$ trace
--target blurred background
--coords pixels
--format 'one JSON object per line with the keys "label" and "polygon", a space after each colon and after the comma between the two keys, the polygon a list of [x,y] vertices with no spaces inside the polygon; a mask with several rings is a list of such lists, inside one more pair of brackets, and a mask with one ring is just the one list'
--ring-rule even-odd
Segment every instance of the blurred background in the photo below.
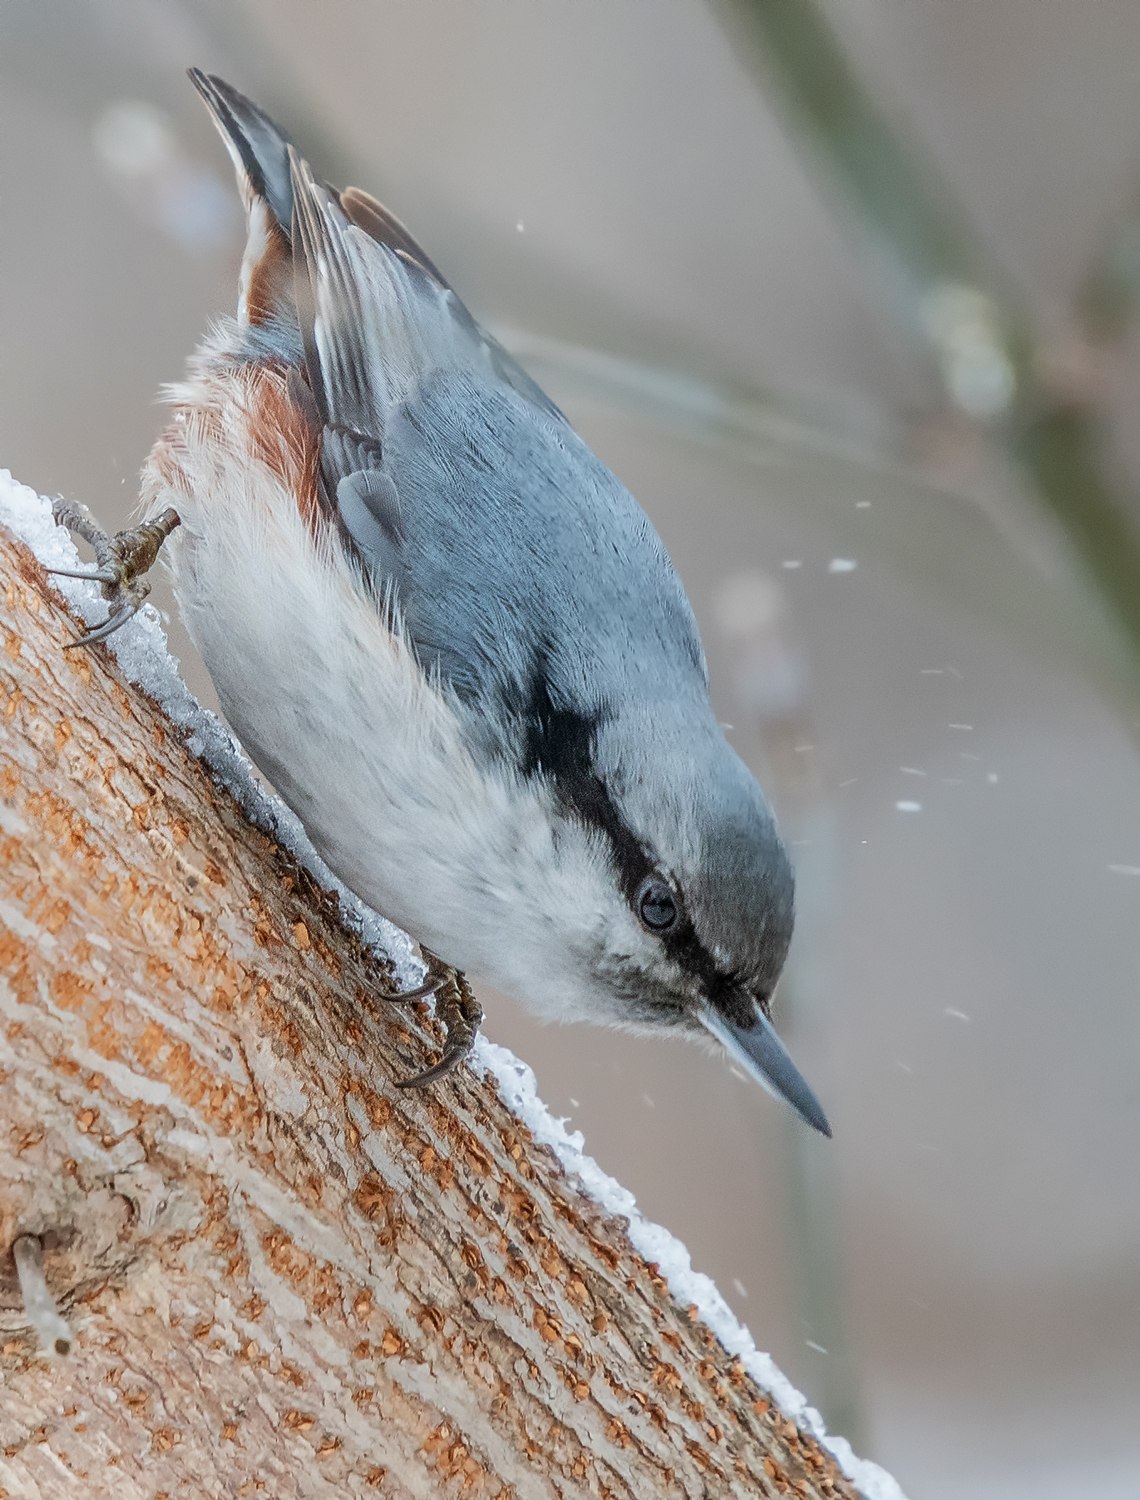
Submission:
{"label": "blurred background", "polygon": [[[163,419],[154,402],[212,315],[233,308],[243,232],[228,161],[182,71],[190,62],[221,73],[278,115],[326,175],[375,190],[408,222],[472,307],[515,349],[652,514],[687,582],[706,636],[719,712],[774,796],[799,869],[801,921],[777,1019],[836,1126],[832,1144],[813,1137],[750,1084],[694,1050],[578,1029],[544,1030],[504,1001],[488,1000],[488,1032],[534,1064],[546,1100],[582,1128],[592,1153],[683,1239],[757,1337],[857,1448],[891,1468],[915,1500],[1140,1497],[1140,347],[1131,317],[1140,287],[1140,7],[1132,0],[431,0],[7,0],[0,10],[0,464],[39,490],[85,500],[113,527],[126,521],[140,464]],[[175,625],[188,680],[209,701],[203,670]]]}

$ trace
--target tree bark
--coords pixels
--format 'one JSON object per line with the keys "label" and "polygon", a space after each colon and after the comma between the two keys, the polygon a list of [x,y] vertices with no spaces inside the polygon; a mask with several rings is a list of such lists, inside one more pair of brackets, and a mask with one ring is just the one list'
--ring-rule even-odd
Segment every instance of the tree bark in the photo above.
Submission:
{"label": "tree bark", "polygon": [[[0,1498],[234,1496],[854,1496],[832,1456],[782,1412],[630,1246],[622,1219],[607,1217],[504,1105],[493,1082],[467,1069],[424,1093],[396,1093],[391,1083],[425,1060],[440,1036],[425,1010],[385,1004],[390,978],[340,920],[338,905],[216,785],[154,703],[126,683],[106,650],[62,652],[78,626],[29,551],[0,532]],[[31,1331],[11,1247],[41,1245],[46,1280],[72,1333],[70,1354],[45,1359]]]}

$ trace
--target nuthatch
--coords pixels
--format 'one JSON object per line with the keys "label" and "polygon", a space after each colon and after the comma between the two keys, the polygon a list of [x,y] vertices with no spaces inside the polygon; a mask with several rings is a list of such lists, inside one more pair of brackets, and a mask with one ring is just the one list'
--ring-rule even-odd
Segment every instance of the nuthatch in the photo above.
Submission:
{"label": "nuthatch", "polygon": [[[173,393],[174,417],[144,468],[143,502],[168,544],[180,608],[234,730],[343,883],[421,942],[447,1030],[443,1059],[414,1084],[449,1068],[470,1048],[481,1014],[461,971],[472,972],[554,1020],[584,1019],[645,1032],[710,1033],[769,1090],[827,1135],[827,1118],[774,1031],[768,1010],[793,931],[793,874],[764,793],[726,740],[709,704],[707,665],[688,598],[649,519],[531,378],[475,320],[404,226],[364,191],[326,187],[264,112],[221,80],[191,71],[232,158],[249,219],[237,316],[214,327]],[[154,523],[137,547],[129,532],[102,547],[96,572],[112,605],[108,628],[130,616],[145,593],[139,574],[161,544]]]}

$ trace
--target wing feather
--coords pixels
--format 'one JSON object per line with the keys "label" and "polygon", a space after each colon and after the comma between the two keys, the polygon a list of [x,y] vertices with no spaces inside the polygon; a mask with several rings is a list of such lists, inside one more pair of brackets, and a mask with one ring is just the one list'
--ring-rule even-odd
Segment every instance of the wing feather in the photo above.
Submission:
{"label": "wing feather", "polygon": [[[530,698],[540,691],[562,708],[587,700],[584,677],[597,689],[620,667],[623,681],[687,680],[701,689],[702,661],[690,610],[666,556],[641,510],[507,354],[479,328],[454,293],[417,259],[403,229],[378,213],[368,231],[346,212],[341,195],[315,181],[306,164],[293,154],[293,238],[298,304],[308,377],[323,423],[321,463],[324,497],[425,665],[439,671],[460,698],[484,713],[499,702],[499,720],[528,723]],[[627,610],[615,554],[638,575],[654,580],[634,617]],[[598,594],[587,581],[608,576],[614,587]]]}
{"label": "wing feather", "polygon": [[[280,256],[259,301],[280,325],[245,338],[247,362],[284,366],[288,417],[271,413],[273,433],[297,418],[319,475],[306,474],[315,504],[333,521],[375,583],[380,608],[398,607],[400,626],[421,657],[484,722],[484,732],[497,736],[515,724],[523,770],[533,759],[528,738],[537,723],[590,725],[608,703],[637,688],[649,698],[666,681],[682,692],[705,693],[703,659],[689,606],[663,549],[639,506],[569,427],[559,410],[501,345],[478,324],[410,233],[383,205],[355,187],[340,191],[320,182],[270,118],[221,79],[192,74],[233,156],[251,220],[251,244],[260,256],[267,236]],[[631,607],[628,579],[639,580]]]}

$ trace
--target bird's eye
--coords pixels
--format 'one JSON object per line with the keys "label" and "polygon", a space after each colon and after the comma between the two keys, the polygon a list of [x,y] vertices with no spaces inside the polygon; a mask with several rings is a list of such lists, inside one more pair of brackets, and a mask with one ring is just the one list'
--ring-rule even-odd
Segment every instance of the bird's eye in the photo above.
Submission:
{"label": "bird's eye", "polygon": [[637,903],[638,914],[644,926],[653,931],[660,932],[670,929],[677,920],[677,904],[669,887],[660,877],[650,877],[643,884],[638,894]]}

